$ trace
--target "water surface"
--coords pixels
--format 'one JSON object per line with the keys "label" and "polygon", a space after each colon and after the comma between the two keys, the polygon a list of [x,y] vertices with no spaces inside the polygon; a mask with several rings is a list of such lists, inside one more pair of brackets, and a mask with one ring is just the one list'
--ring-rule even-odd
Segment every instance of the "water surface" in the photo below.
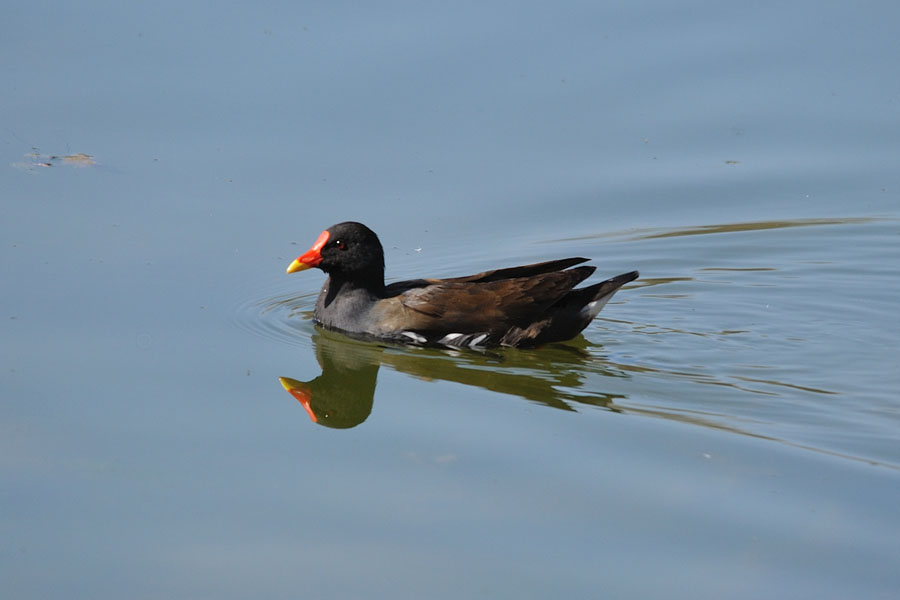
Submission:
{"label": "water surface", "polygon": [[[0,576],[9,597],[386,598],[708,597],[893,598],[899,585],[900,453],[897,299],[900,295],[899,157],[896,3],[666,3],[609,3],[349,6],[130,5],[84,2],[67,6],[15,5],[0,25],[0,64],[7,90],[0,102],[0,273],[0,533]],[[452,352],[364,343],[313,328],[309,317],[323,276],[314,271],[287,277],[283,270],[327,226],[346,219],[362,220],[381,234],[390,279],[459,275],[564,256],[590,256],[600,278],[639,268],[642,278],[622,290],[579,339],[531,351]]]}

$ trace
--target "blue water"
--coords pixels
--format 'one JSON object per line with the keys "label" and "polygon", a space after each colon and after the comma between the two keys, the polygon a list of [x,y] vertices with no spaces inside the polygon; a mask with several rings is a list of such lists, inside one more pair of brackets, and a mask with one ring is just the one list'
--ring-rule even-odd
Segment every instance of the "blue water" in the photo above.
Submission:
{"label": "blue water", "polygon": [[[384,598],[412,597],[893,598],[899,585],[900,449],[897,299],[900,295],[900,91],[896,3],[645,3],[322,4],[8,4],[0,28],[0,72],[6,85],[0,103],[0,538],[0,578],[9,597]],[[364,221],[382,236],[389,279],[454,275],[566,256],[590,256],[600,278],[639,268],[643,277],[618,293],[581,338],[537,350],[463,354],[363,344],[314,329],[309,318],[323,276],[315,271],[286,276],[283,269],[327,226],[346,219]],[[314,385],[321,412],[315,423],[278,378]]]}

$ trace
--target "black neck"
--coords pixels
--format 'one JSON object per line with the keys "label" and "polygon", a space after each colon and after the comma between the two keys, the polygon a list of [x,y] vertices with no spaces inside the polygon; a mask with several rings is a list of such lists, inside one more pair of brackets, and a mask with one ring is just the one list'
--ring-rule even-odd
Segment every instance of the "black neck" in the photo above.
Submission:
{"label": "black neck", "polygon": [[333,273],[329,274],[328,295],[332,297],[339,292],[346,294],[356,291],[365,292],[374,297],[381,298],[385,296],[385,288],[383,270],[377,272],[372,270],[368,270],[364,273],[360,272],[350,274],[344,273]]}

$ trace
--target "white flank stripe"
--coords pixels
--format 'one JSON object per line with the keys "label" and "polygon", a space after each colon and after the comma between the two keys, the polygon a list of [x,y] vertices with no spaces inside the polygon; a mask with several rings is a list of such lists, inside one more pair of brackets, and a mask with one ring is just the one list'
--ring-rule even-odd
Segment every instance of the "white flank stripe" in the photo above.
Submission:
{"label": "white flank stripe", "polygon": [[454,342],[464,334],[460,333],[450,333],[441,338],[438,343],[446,345],[453,345]]}
{"label": "white flank stripe", "polygon": [[424,343],[428,341],[426,337],[411,331],[402,331],[401,334],[409,338],[413,341],[417,343]]}
{"label": "white flank stripe", "polygon": [[468,345],[473,348],[477,346],[488,337],[487,333],[478,336],[470,341]]}

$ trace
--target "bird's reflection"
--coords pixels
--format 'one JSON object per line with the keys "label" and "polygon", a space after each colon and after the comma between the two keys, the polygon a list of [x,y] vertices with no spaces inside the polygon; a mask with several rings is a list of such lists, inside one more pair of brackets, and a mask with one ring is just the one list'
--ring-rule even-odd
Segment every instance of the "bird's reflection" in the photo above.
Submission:
{"label": "bird's reflection", "polygon": [[281,383],[287,391],[297,399],[305,409],[313,422],[329,427],[343,429],[353,427],[366,420],[372,409],[380,359],[383,349],[377,345],[342,337],[335,333],[317,330],[313,337],[317,357],[322,373],[311,381],[305,382],[285,377],[280,378]]}
{"label": "bird's reflection", "polygon": [[565,344],[549,345],[538,350],[499,349],[493,352],[459,351],[386,345],[351,338],[342,334],[317,328],[312,337],[318,362],[322,370],[321,375],[307,382],[285,377],[279,378],[285,389],[300,402],[313,422],[327,427],[344,429],[354,427],[365,421],[373,409],[378,372],[381,365],[429,381],[441,380],[475,386],[565,410],[574,410],[573,403],[589,404],[614,409],[612,402],[620,395],[581,390],[586,375],[590,373],[623,377],[628,374],[586,351],[587,343],[582,337]]}

